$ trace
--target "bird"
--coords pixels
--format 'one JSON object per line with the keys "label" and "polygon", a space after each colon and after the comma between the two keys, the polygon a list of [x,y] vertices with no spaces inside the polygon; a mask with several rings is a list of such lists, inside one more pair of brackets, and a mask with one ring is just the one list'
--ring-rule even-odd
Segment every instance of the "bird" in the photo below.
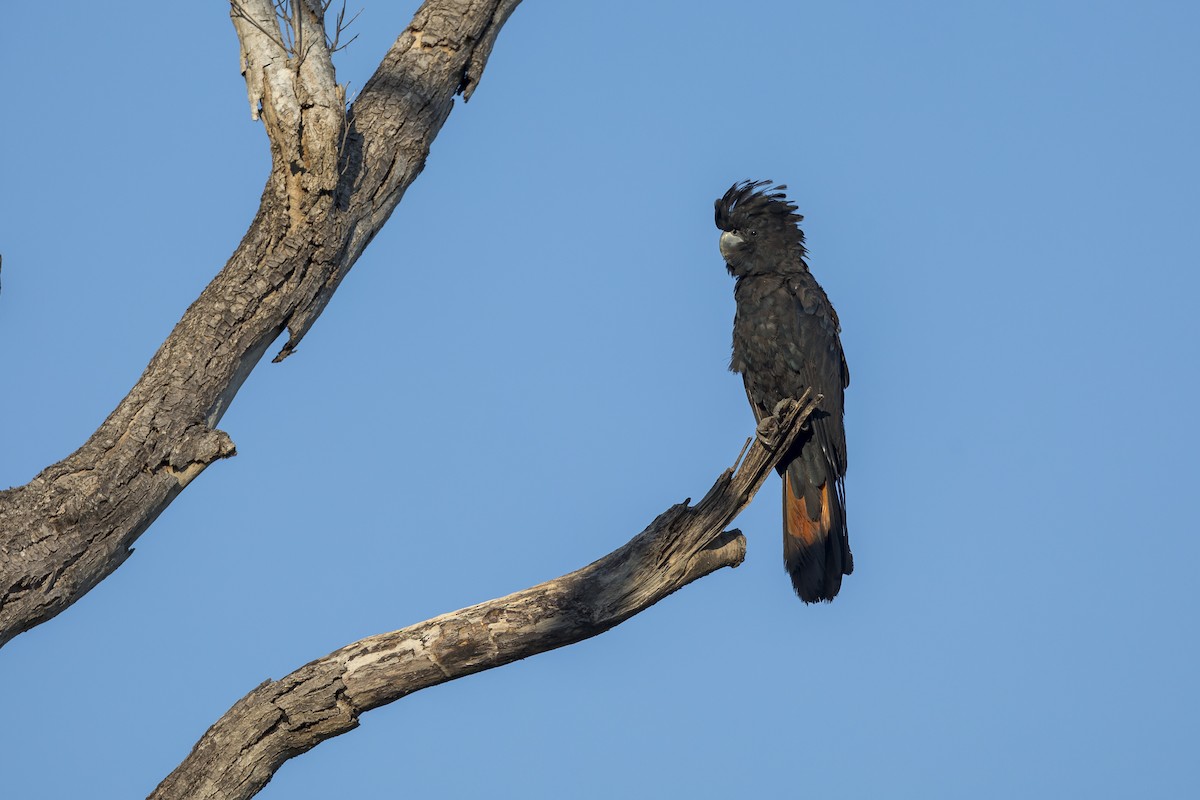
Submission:
{"label": "bird", "polygon": [[720,231],[719,248],[734,283],[735,312],[729,370],[741,374],[752,411],[758,423],[771,416],[777,403],[809,391],[820,400],[804,431],[778,462],[777,470],[783,477],[783,559],[796,593],[806,604],[832,600],[838,593],[844,576],[854,571],[846,524],[844,481],[847,461],[844,422],[844,390],[849,386],[849,372],[840,339],[841,325],[834,307],[809,269],[801,215],[785,195],[786,185],[767,180],[737,182],[715,202],[715,222]]}

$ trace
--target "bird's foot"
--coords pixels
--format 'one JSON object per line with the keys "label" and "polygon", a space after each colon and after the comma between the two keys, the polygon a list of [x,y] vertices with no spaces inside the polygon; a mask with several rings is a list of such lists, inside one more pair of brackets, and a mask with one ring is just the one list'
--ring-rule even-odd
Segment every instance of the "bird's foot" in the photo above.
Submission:
{"label": "bird's foot", "polygon": [[777,416],[771,416],[760,420],[756,428],[756,437],[769,449],[774,449],[778,444],[780,437],[780,430]]}

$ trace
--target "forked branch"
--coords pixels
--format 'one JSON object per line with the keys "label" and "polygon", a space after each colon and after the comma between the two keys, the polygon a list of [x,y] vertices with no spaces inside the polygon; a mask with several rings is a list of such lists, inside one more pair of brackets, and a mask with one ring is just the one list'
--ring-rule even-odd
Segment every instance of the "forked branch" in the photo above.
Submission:
{"label": "forked branch", "polygon": [[273,0],[233,0],[230,13],[240,41],[251,107],[260,112],[271,144],[272,166],[257,215],[226,265],[185,313],[130,392],[80,449],[44,470],[26,485],[0,492],[0,644],[59,613],[110,574],[128,557],[132,544],[180,492],[209,465],[236,452],[230,437],[215,428],[245,378],[284,329],[291,334],[279,357],[292,353],[372,238],[377,234],[424,165],[432,142],[451,111],[455,96],[474,89],[499,30],[519,0],[426,0],[348,110],[335,79],[324,27],[325,0],[297,0],[291,7],[297,53],[289,58]]}
{"label": "forked branch", "polygon": [[582,569],[519,592],[428,620],[403,629],[362,639],[314,661],[277,681],[267,681],[242,698],[208,730],[181,765],[157,787],[151,798],[250,798],[262,788],[285,761],[357,726],[360,714],[429,687],[587,639],[612,628],[693,581],[723,567],[737,567],[745,556],[745,539],[739,531],[724,530],[753,497],[778,460],[799,435],[815,405],[807,394],[802,400],[781,402],[771,425],[762,426],[741,463],[725,471],[698,505],[679,504],[667,510],[624,546]]}

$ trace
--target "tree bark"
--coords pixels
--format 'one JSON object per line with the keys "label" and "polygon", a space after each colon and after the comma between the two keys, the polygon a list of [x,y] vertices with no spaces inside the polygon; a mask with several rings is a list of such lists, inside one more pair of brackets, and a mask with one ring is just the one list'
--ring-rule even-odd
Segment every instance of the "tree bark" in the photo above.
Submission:
{"label": "tree bark", "polygon": [[457,93],[467,99],[477,85],[501,27],[521,0],[429,0],[422,5],[349,109],[333,73],[320,0],[299,0],[293,20],[290,53],[270,0],[234,0],[230,11],[239,39],[252,116],[262,119],[271,143],[272,166],[255,219],[228,263],[185,313],[131,391],[78,451],[41,471],[29,484],[0,492],[0,644],[56,615],[114,571],[130,554],[132,544],[179,493],[211,463],[236,454],[232,440],[216,427],[240,386],[273,341],[287,328],[289,336],[276,361],[293,352],[356,260],[386,221],[423,166],[432,142],[450,112]]}
{"label": "tree bark", "polygon": [[359,715],[423,689],[593,637],[632,617],[687,584],[722,567],[736,567],[745,557],[745,540],[739,531],[723,530],[748,503],[799,434],[816,405],[807,394],[802,400],[781,402],[774,417],[764,421],[743,462],[722,473],[708,493],[694,508],[686,501],[667,510],[624,546],[580,570],[531,588],[398,630],[362,639],[303,666],[278,681],[266,681],[240,700],[206,732],[186,759],[150,795],[156,800],[179,798],[249,798],[258,792],[287,760],[358,726]]}

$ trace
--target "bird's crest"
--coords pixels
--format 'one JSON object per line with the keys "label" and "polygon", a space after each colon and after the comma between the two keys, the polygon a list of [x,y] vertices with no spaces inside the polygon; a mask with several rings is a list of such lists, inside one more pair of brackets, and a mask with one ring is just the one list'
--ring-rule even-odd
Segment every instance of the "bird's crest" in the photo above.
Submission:
{"label": "bird's crest", "polygon": [[747,181],[734,184],[715,204],[715,221],[718,228],[724,231],[729,231],[745,229],[752,224],[776,230],[790,228],[797,230],[803,242],[803,234],[798,225],[804,218],[797,210],[797,206],[786,198],[784,191],[788,187],[784,184],[774,185],[771,180]]}

